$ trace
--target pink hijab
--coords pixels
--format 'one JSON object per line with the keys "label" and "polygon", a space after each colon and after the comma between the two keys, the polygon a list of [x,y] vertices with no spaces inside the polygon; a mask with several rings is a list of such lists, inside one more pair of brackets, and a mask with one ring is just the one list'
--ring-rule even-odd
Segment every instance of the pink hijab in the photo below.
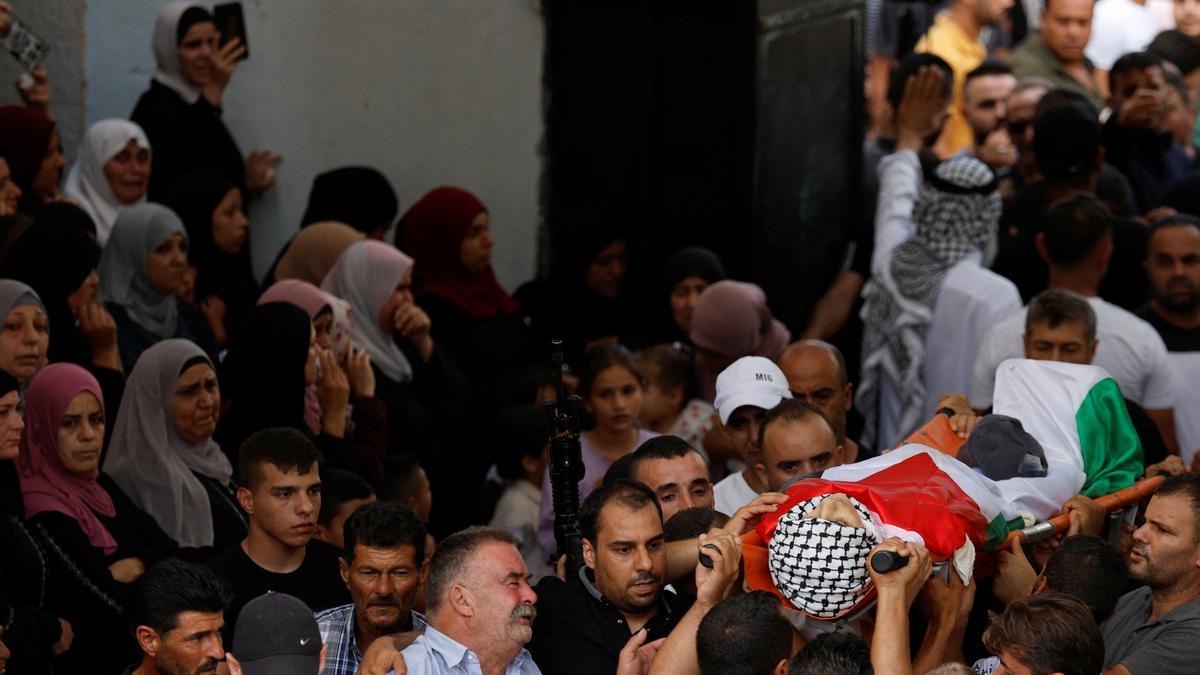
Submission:
{"label": "pink hijab", "polygon": [[697,346],[734,359],[746,356],[760,356],[774,360],[783,350],[790,340],[790,333],[784,325],[773,317],[762,289],[753,283],[724,280],[708,286],[701,294],[694,309],[690,338]]}
{"label": "pink hijab", "polygon": [[65,468],[58,454],[58,430],[66,411],[74,397],[84,391],[92,393],[104,411],[103,395],[96,379],[84,369],[73,364],[59,363],[46,366],[34,376],[26,393],[25,430],[22,435],[17,463],[27,519],[45,512],[61,513],[75,520],[94,547],[103,549],[106,555],[111,555],[117,549],[117,543],[96,515],[112,517],[117,514],[112,499],[97,481],[98,467],[85,474],[72,473]]}

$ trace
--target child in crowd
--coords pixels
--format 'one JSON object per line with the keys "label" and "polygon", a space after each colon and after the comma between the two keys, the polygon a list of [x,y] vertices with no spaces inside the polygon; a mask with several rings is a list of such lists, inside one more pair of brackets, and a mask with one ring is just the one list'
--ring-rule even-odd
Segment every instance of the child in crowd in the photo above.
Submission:
{"label": "child in crowd", "polygon": [[695,397],[695,380],[691,359],[682,349],[674,345],[662,344],[643,349],[638,355],[639,363],[647,379],[641,422],[644,428],[657,433],[679,437],[703,454],[720,458],[733,457],[734,449],[722,432],[719,419],[713,405]]}
{"label": "child in crowd", "polygon": [[542,497],[542,477],[546,470],[548,445],[546,413],[537,406],[526,405],[510,408],[499,415],[500,442],[496,456],[496,472],[508,483],[498,501],[490,525],[511,532],[520,541],[519,549],[533,579],[538,579],[554,573],[538,543],[536,534]]}

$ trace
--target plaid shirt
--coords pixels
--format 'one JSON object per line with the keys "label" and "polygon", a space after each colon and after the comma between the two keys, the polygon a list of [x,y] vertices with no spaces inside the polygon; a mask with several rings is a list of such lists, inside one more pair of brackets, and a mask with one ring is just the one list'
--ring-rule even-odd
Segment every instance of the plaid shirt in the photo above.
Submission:
{"label": "plaid shirt", "polygon": [[[363,657],[356,640],[354,613],[355,605],[352,603],[318,612],[315,616],[320,632],[322,641],[326,646],[325,666],[320,675],[356,675]],[[425,617],[420,613],[412,611],[412,630],[424,631],[427,624]]]}

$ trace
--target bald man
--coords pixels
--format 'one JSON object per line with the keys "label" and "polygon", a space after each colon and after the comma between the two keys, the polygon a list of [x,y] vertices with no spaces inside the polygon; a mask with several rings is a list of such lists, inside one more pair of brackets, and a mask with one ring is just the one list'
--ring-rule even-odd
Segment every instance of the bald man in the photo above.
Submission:
{"label": "bald man", "polygon": [[857,443],[847,437],[847,415],[853,404],[853,385],[848,379],[842,354],[835,346],[820,340],[802,340],[791,345],[779,356],[778,365],[785,376],[793,398],[806,401],[819,409],[833,428],[837,441],[844,451],[844,463],[851,463],[876,456],[876,452]]}

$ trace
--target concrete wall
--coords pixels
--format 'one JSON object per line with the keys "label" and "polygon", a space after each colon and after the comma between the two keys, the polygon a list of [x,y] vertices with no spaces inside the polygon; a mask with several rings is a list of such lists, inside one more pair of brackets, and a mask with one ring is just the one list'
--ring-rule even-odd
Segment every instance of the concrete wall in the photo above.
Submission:
{"label": "concrete wall", "polygon": [[[404,209],[432,187],[454,183],[475,191],[490,208],[497,243],[493,259],[500,281],[510,288],[532,276],[535,268],[541,162],[543,21],[535,0],[249,0],[244,3],[251,58],[241,64],[224,96],[225,120],[244,152],[264,146],[283,155],[278,183],[251,211],[256,269],[262,273],[298,225],[314,175],[345,163],[378,167],[393,181]],[[150,44],[154,19],[163,0],[92,0],[85,5],[86,121],[127,116],[155,70]],[[67,0],[36,0],[36,4],[63,3]]]}

